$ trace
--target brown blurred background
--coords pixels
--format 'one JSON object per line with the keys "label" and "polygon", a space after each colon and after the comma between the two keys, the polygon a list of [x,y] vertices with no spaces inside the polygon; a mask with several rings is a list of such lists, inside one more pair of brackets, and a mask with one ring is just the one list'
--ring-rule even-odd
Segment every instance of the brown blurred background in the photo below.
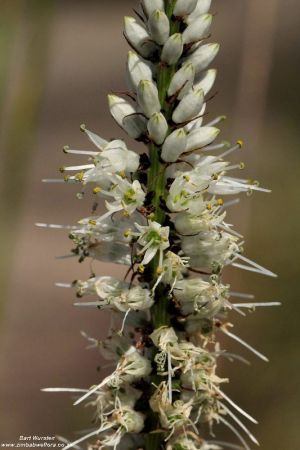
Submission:
{"label": "brown blurred background", "polygon": [[[65,232],[35,229],[34,222],[72,223],[90,213],[90,201],[78,201],[71,186],[41,184],[41,178],[57,177],[57,168],[67,159],[60,150],[65,145],[88,146],[79,129],[82,122],[107,138],[123,135],[110,118],[106,104],[106,92],[125,89],[125,63],[127,46],[122,37],[122,17],[129,14],[139,1],[83,0],[0,0],[0,168],[1,230],[0,277],[1,287],[0,310],[0,441],[17,440],[20,434],[71,435],[73,430],[89,427],[89,412],[78,407],[73,409],[69,395],[40,393],[40,388],[50,386],[86,387],[96,382],[102,374],[95,371],[100,359],[95,352],[85,350],[86,343],[78,331],[83,330],[96,337],[105,336],[106,319],[101,312],[74,310],[71,291],[55,288],[54,282],[83,278],[89,274],[89,266],[72,260],[55,260],[56,255],[68,253],[70,245]],[[258,417],[260,424],[256,431],[263,450],[295,450],[300,447],[299,428],[299,310],[299,261],[300,247],[298,233],[300,221],[299,196],[299,115],[300,111],[299,0],[214,0],[215,17],[213,39],[222,43],[222,50],[216,62],[219,72],[217,87],[219,94],[210,105],[211,116],[225,113],[228,117],[222,138],[234,141],[241,137],[246,143],[242,158],[247,164],[247,174],[273,190],[273,195],[258,194],[243,198],[240,206],[232,208],[230,218],[247,238],[246,254],[281,275],[276,281],[236,270],[228,270],[228,278],[238,290],[255,293],[258,300],[282,300],[283,308],[260,310],[244,319],[236,316],[236,330],[247,340],[269,355],[272,362],[268,365],[254,359],[250,368],[238,364],[223,366],[222,373],[231,377],[230,393],[241,405]],[[96,272],[106,274],[121,271],[118,267],[98,265]],[[233,348],[237,350],[235,343],[227,342]]]}

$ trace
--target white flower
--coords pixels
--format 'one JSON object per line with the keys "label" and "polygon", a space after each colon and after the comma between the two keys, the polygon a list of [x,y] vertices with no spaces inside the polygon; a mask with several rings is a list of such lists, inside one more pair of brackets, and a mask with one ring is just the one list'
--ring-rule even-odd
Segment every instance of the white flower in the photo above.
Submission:
{"label": "white flower", "polygon": [[198,116],[202,109],[204,101],[204,93],[202,89],[192,90],[185,95],[182,99],[179,104],[174,111],[172,118],[174,122],[179,124],[184,123]]}
{"label": "white flower", "polygon": [[142,4],[145,11],[148,17],[155,11],[157,10],[164,11],[164,0],[142,0]]}
{"label": "white flower", "polygon": [[186,60],[186,62],[191,62],[194,66],[197,74],[206,69],[208,66],[214,59],[218,53],[220,48],[219,44],[215,43],[208,43],[210,44],[205,44],[198,47]]}
{"label": "white flower", "polygon": [[161,113],[154,113],[150,118],[147,125],[149,136],[157,145],[161,145],[164,141],[166,137],[168,130],[168,124],[163,114]]}
{"label": "white flower", "polygon": [[187,136],[185,131],[182,127],[172,132],[166,139],[163,145],[161,157],[166,162],[176,162],[180,155],[186,150],[187,140]]}
{"label": "white flower", "polygon": [[156,9],[158,10],[153,11],[150,16],[148,21],[148,25],[150,33],[152,37],[157,44],[162,45],[166,42],[169,37],[170,33],[170,23],[168,18],[164,11]]}
{"label": "white flower", "polygon": [[185,44],[188,44],[198,42],[208,34],[212,21],[212,15],[208,14],[205,14],[200,16],[190,23],[183,33],[183,40]]}
{"label": "white flower", "polygon": [[182,34],[178,33],[174,33],[176,34],[171,35],[164,45],[163,48],[161,56],[161,60],[169,65],[173,65],[177,63],[177,62],[181,56],[183,51],[183,41]]}
{"label": "white flower", "polygon": [[200,317],[211,318],[216,316],[219,312],[228,302],[228,287],[221,284],[214,283],[205,281],[200,278],[180,280],[174,285],[174,293],[175,297],[180,303],[183,314],[188,314],[197,313]]}
{"label": "white flower", "polygon": [[187,137],[187,141],[186,152],[193,151],[191,150],[201,149],[201,148],[206,146],[214,141],[220,132],[220,130],[214,127],[211,127],[205,126],[189,133]]}
{"label": "white flower", "polygon": [[176,94],[180,100],[191,88],[192,89],[195,76],[195,69],[192,63],[185,63],[173,76],[168,89],[168,94],[170,97]]}
{"label": "white flower", "polygon": [[125,215],[130,216],[139,208],[143,205],[145,198],[145,194],[141,186],[140,182],[136,180],[131,184],[127,179],[123,179],[119,176],[115,176],[111,178],[114,183],[109,191],[101,190],[100,188],[99,192],[103,195],[114,198],[114,201],[110,203],[107,201],[105,201],[108,212],[101,216],[96,219],[97,224],[113,214],[119,211],[123,211]]}
{"label": "white flower", "polygon": [[151,41],[151,37],[148,32],[144,26],[137,22],[135,18],[126,16],[124,19],[125,29],[125,35],[128,40],[134,49],[142,56],[146,58],[151,56],[156,50],[156,45]]}
{"label": "white flower", "polygon": [[187,258],[181,257],[174,253],[170,251],[168,251],[165,256],[163,263],[162,281],[169,284],[173,285],[177,280],[182,278],[183,274],[186,273],[187,269],[189,265],[189,259]]}
{"label": "white flower", "polygon": [[128,54],[127,65],[127,75],[129,82],[129,86],[136,92],[138,88],[139,83],[143,80],[147,80],[151,81],[153,77],[152,71],[150,65],[134,52],[130,50]]}
{"label": "white flower", "polygon": [[162,267],[163,259],[163,253],[169,246],[169,227],[162,227],[159,223],[150,221],[148,226],[142,226],[136,223],[136,227],[140,232],[136,234],[138,237],[138,242],[143,248],[139,252],[140,255],[144,255],[142,262],[142,264],[148,264],[154,258],[157,253],[159,253],[159,266]]}
{"label": "white flower", "polygon": [[182,238],[182,249],[185,254],[190,257],[190,265],[193,267],[205,267],[214,268],[223,267],[224,265],[229,264],[236,254],[240,251],[238,242],[238,238],[228,233],[224,232],[211,231],[209,232],[202,232],[195,236],[185,237]]}
{"label": "white flower", "polygon": [[129,310],[140,311],[150,309],[154,302],[151,293],[148,289],[140,287],[140,285],[132,287],[127,283],[123,281],[120,281],[112,277],[95,277],[97,278],[92,278],[85,282],[78,281],[76,284],[78,295],[80,296],[88,294],[96,294],[99,298],[99,302],[94,302],[90,305],[104,308],[108,307],[122,312],[126,312]]}
{"label": "white flower", "polygon": [[212,88],[214,84],[216,79],[217,73],[216,69],[208,69],[208,70],[202,73],[197,77],[197,81],[194,86],[194,89],[202,89],[205,95],[209,94],[208,93]]}
{"label": "white flower", "polygon": [[209,10],[211,6],[211,0],[198,0],[195,8],[185,19],[186,23],[189,24],[202,15],[207,13]]}
{"label": "white flower", "polygon": [[143,111],[145,115],[149,118],[155,113],[160,112],[161,107],[159,99],[157,87],[153,81],[145,80],[141,80],[138,86],[137,95],[139,104]]}
{"label": "white flower", "polygon": [[121,128],[125,130],[132,138],[137,139],[141,137],[146,131],[146,121],[130,103],[124,99],[118,96],[114,95],[109,95],[108,98],[110,111],[113,117]]}
{"label": "white flower", "polygon": [[197,0],[177,0],[174,9],[174,15],[177,16],[185,16],[191,13],[195,8],[197,4]]}

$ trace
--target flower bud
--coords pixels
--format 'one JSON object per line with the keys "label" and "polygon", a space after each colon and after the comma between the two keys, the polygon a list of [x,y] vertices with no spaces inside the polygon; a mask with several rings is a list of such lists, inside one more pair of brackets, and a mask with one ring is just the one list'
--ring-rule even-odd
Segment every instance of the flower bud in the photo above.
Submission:
{"label": "flower bud", "polygon": [[183,51],[183,41],[182,34],[178,33],[175,33],[167,40],[163,48],[161,56],[161,60],[169,65],[173,65],[177,63],[177,62],[181,56]]}
{"label": "flower bud", "polygon": [[155,113],[160,112],[161,108],[159,99],[158,90],[154,82],[147,80],[143,80],[139,82],[137,93],[138,103],[146,116],[149,118]]}
{"label": "flower bud", "polygon": [[175,5],[173,14],[177,17],[183,17],[193,12],[197,4],[197,0],[177,0]]}
{"label": "flower bud", "polygon": [[172,79],[168,91],[168,95],[171,96],[178,94],[178,98],[180,99],[192,88],[195,76],[195,69],[192,63],[185,63],[175,74]]}
{"label": "flower bud", "polygon": [[195,84],[194,88],[197,89],[201,88],[203,91],[206,96],[213,86],[215,82],[217,74],[217,70],[215,69],[209,69],[201,74],[197,79],[197,81]]}
{"label": "flower bud", "polygon": [[195,8],[186,18],[186,23],[189,24],[191,23],[200,16],[207,13],[209,11],[211,4],[211,0],[198,0],[197,4]]}
{"label": "flower bud", "polygon": [[142,4],[145,11],[148,17],[150,17],[152,13],[156,10],[164,11],[164,0],[142,0]]}
{"label": "flower bud", "polygon": [[173,114],[172,118],[175,123],[182,123],[186,122],[199,115],[204,103],[204,94],[202,88],[197,90],[193,90],[189,93],[184,96],[175,110]]}
{"label": "flower bud", "polygon": [[198,48],[188,57],[186,61],[190,62],[195,66],[196,74],[200,72],[206,68],[213,60],[216,56],[218,52],[220,47],[219,44],[215,43],[212,43],[208,44],[202,45]]}
{"label": "flower bud", "polygon": [[132,138],[136,139],[140,137],[145,133],[146,129],[146,122],[144,118],[137,114],[135,108],[128,102],[120,97],[113,95],[108,95],[109,106],[111,114],[121,128],[123,128]]}
{"label": "flower bud", "polygon": [[151,15],[149,19],[148,24],[149,30],[153,39],[157,44],[162,45],[168,40],[170,33],[170,24],[169,20],[167,16],[164,12],[159,10],[155,10]]}
{"label": "flower bud", "polygon": [[125,26],[125,35],[128,40],[134,49],[142,56],[146,58],[151,56],[156,50],[156,46],[153,42],[147,30],[132,17],[127,16],[124,20]]}
{"label": "flower bud", "polygon": [[187,44],[194,43],[199,41],[206,36],[208,32],[212,22],[212,15],[208,14],[205,14],[196,19],[184,30],[183,35],[183,40],[185,44]]}
{"label": "flower bud", "polygon": [[135,53],[130,50],[128,54],[127,67],[127,73],[130,87],[135,91],[137,91],[138,86],[141,80],[152,80],[152,72],[150,66],[141,58]]}
{"label": "flower bud", "polygon": [[206,103],[204,103],[198,118],[189,122],[190,123],[186,124],[184,128],[186,132],[189,132],[194,131],[201,127],[203,122],[203,116],[205,112],[206,108]]}
{"label": "flower bud", "polygon": [[214,141],[220,132],[220,130],[214,127],[202,127],[188,134],[187,139],[186,151],[188,152],[194,150],[199,149],[207,145],[208,145]]}
{"label": "flower bud", "polygon": [[164,141],[166,137],[168,130],[168,124],[163,114],[161,113],[154,113],[148,122],[147,128],[148,128],[149,135],[152,141],[154,141],[157,145],[161,145]]}
{"label": "flower bud", "polygon": [[186,131],[182,128],[176,130],[167,137],[162,148],[162,152],[161,157],[166,162],[176,162],[179,156],[186,150],[187,138]]}

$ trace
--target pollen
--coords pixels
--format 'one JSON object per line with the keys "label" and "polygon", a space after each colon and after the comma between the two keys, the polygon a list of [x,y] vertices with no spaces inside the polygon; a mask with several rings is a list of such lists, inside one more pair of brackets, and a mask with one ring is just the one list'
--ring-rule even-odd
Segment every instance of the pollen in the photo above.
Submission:
{"label": "pollen", "polygon": [[237,143],[240,147],[241,149],[244,145],[244,141],[242,140],[238,140]]}
{"label": "pollen", "polygon": [[145,270],[145,268],[143,264],[140,264],[138,267],[138,272],[141,274],[143,274]]}
{"label": "pollen", "polygon": [[93,189],[93,193],[96,194],[100,193],[102,191],[101,187],[98,186]]}
{"label": "pollen", "polygon": [[224,204],[224,200],[222,198],[218,198],[220,199],[217,199],[217,203],[219,206],[223,206]]}

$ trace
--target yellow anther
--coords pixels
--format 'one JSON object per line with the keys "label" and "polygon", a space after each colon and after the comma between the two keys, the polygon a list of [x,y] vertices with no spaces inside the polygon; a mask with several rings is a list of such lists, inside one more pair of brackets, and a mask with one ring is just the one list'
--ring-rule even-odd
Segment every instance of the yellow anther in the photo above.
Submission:
{"label": "yellow anther", "polygon": [[80,127],[80,131],[85,132],[86,131],[86,127],[85,124],[81,124]]}
{"label": "yellow anther", "polygon": [[69,175],[65,175],[67,176],[64,176],[64,181],[67,182],[70,180],[70,176]]}
{"label": "yellow anther", "polygon": [[126,175],[125,171],[120,171],[122,172],[119,172],[120,177],[124,179],[126,178]]}
{"label": "yellow anther", "polygon": [[97,224],[96,220],[90,219],[89,222],[90,225],[96,226]]}
{"label": "yellow anther", "polygon": [[152,213],[150,213],[147,217],[148,220],[153,221],[155,219],[155,215],[152,211]]}
{"label": "yellow anther", "polygon": [[218,198],[220,199],[217,199],[217,203],[219,206],[223,206],[224,204],[224,200],[222,198]]}
{"label": "yellow anther", "polygon": [[206,207],[209,211],[210,210],[212,209],[212,204],[210,203],[208,203]]}
{"label": "yellow anther", "polygon": [[84,177],[84,172],[80,172],[76,174],[75,175],[75,179],[80,182],[82,182]]}
{"label": "yellow anther", "polygon": [[66,146],[63,147],[63,152],[66,153],[67,153],[70,148],[70,147],[66,145]]}
{"label": "yellow anther", "polygon": [[240,147],[241,149],[244,145],[244,141],[242,140],[238,140],[237,143]]}
{"label": "yellow anther", "polygon": [[186,175],[183,177],[186,182],[189,182],[190,181],[190,177]]}
{"label": "yellow anther", "polygon": [[132,232],[130,229],[129,229],[124,232],[124,237],[127,238],[131,236]]}
{"label": "yellow anther", "polygon": [[145,270],[145,269],[144,265],[140,264],[138,267],[138,272],[141,274],[143,274]]}
{"label": "yellow anther", "polygon": [[123,216],[125,217],[129,217],[130,216],[128,212],[127,211],[123,211]]}
{"label": "yellow anther", "polygon": [[241,170],[245,169],[245,163],[244,162],[240,162],[240,168]]}
{"label": "yellow anther", "polygon": [[156,271],[158,275],[161,275],[162,274],[164,270],[163,271],[163,267],[159,266]]}
{"label": "yellow anther", "polygon": [[60,172],[63,173],[65,172],[65,167],[61,166],[59,169]]}
{"label": "yellow anther", "polygon": [[212,180],[216,180],[215,181],[219,179],[217,178],[219,178],[217,174],[212,174]]}
{"label": "yellow anther", "polygon": [[101,187],[98,186],[93,189],[93,193],[96,194],[100,193],[102,191]]}

